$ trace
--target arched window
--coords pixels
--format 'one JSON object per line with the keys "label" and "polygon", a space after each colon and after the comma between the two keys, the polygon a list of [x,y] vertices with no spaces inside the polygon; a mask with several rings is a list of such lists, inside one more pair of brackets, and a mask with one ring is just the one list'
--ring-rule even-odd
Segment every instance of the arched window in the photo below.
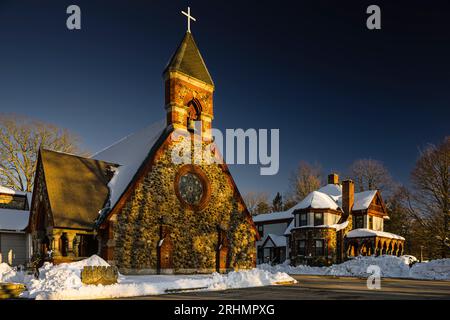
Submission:
{"label": "arched window", "polygon": [[200,102],[195,98],[188,103],[187,129],[190,131],[194,131],[195,127],[195,121],[200,121],[201,117],[202,108]]}

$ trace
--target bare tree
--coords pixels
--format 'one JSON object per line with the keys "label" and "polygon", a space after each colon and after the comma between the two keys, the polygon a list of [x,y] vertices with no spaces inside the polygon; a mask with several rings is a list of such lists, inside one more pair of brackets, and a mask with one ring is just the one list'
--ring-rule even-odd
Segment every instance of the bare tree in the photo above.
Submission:
{"label": "bare tree", "polygon": [[381,161],[370,159],[358,159],[352,163],[349,169],[349,176],[355,183],[355,188],[361,192],[368,190],[380,190],[386,194],[388,194],[392,191],[394,187],[394,183],[392,178],[390,174]]}
{"label": "bare tree", "polygon": [[447,257],[450,251],[450,232],[449,228],[450,214],[450,183],[449,179],[450,159],[450,137],[446,137],[439,146],[431,145],[422,152],[411,175],[413,191],[409,199],[409,206],[411,213],[417,220],[423,228],[428,230],[431,237],[435,238],[439,244],[441,258]]}
{"label": "bare tree", "polygon": [[296,171],[291,175],[290,180],[290,201],[296,203],[302,200],[311,192],[316,190],[321,187],[322,182],[322,170],[320,165],[316,164],[312,165],[304,161],[301,161],[298,166]]}
{"label": "bare tree", "polygon": [[80,151],[78,145],[78,138],[67,130],[47,123],[21,116],[0,114],[0,184],[17,190],[31,192],[33,187],[34,179],[34,175],[37,159],[38,151],[40,147],[52,150],[70,153],[77,153]]}
{"label": "bare tree", "polygon": [[266,213],[270,211],[269,198],[269,196],[264,192],[247,192],[243,197],[247,207],[249,211],[252,215],[256,215],[262,213]]}

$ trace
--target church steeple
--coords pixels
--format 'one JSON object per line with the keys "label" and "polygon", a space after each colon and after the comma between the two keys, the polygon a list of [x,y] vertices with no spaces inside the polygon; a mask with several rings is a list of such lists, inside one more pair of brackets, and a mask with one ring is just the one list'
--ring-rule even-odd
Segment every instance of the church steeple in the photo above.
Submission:
{"label": "church steeple", "polygon": [[167,66],[164,71],[164,73],[171,71],[178,71],[183,73],[186,75],[194,78],[204,82],[210,85],[214,85],[213,81],[211,77],[203,59],[191,33],[187,31],[184,37],[177,49],[171,58]]}
{"label": "church steeple", "polygon": [[202,133],[205,139],[210,137],[211,124],[213,117],[213,100],[214,84],[205,63],[195,42],[191,32],[187,31],[183,39],[170,60],[163,73],[165,84],[165,100],[167,115],[167,125],[174,128],[179,129],[190,130],[193,121],[202,121]]}

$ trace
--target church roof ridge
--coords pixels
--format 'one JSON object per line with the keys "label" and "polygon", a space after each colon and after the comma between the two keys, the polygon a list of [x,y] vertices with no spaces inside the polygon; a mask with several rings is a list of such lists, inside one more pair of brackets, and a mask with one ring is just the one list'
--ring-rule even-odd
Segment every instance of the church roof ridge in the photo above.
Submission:
{"label": "church roof ridge", "polygon": [[180,44],[170,59],[167,65],[164,70],[163,74],[169,71],[178,71],[208,84],[214,86],[214,83],[208,70],[201,54],[193,37],[192,33],[186,32]]}

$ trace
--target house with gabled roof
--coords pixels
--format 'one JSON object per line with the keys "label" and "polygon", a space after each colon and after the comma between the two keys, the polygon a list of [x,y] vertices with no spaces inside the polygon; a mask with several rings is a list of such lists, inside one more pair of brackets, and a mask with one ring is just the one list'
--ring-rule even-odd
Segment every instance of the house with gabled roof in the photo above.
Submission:
{"label": "house with gabled roof", "polygon": [[[286,248],[274,250],[274,242],[268,241],[267,237],[263,237],[258,248],[258,261],[275,263],[288,257],[293,265],[301,264],[316,265],[328,265],[341,262],[347,259],[360,255],[379,255],[383,254],[402,255],[405,238],[384,231],[384,220],[389,219],[384,202],[378,189],[355,193],[352,180],[346,180],[339,184],[338,174],[329,174],[327,185],[309,194],[300,202],[285,212],[264,214],[253,217],[258,230],[264,230],[265,226],[280,220],[283,216],[283,221],[288,222],[286,229],[275,234],[271,234],[271,238],[285,236],[286,240]],[[286,257],[275,256],[280,252],[286,252]],[[264,247],[268,242],[269,248]]]}
{"label": "house with gabled roof", "polygon": [[0,263],[6,263],[12,266],[24,265],[28,262],[31,255],[30,237],[27,231],[31,193],[14,190],[0,185]]}
{"label": "house with gabled roof", "polygon": [[[257,228],[260,238],[256,243],[257,251],[257,261],[259,264],[264,263],[283,263],[288,257],[288,249],[289,247],[287,242],[289,238],[284,235],[284,233],[293,220],[292,210],[288,210],[281,212],[275,212],[264,214],[260,214],[253,217],[253,220]],[[284,238],[284,240],[280,239]]]}

